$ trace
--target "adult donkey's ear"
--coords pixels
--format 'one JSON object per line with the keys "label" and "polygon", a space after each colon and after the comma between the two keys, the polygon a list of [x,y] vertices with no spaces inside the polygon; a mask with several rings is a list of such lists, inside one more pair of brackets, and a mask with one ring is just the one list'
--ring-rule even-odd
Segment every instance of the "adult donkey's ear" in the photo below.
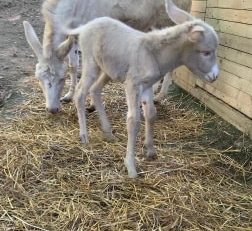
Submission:
{"label": "adult donkey's ear", "polygon": [[165,0],[166,11],[170,19],[176,24],[181,24],[187,21],[191,21],[195,19],[194,17],[185,11],[177,7],[172,1],[173,0]]}
{"label": "adult donkey's ear", "polygon": [[42,47],[37,35],[36,34],[32,26],[29,22],[25,21],[23,21],[24,28],[25,34],[26,39],[29,44],[33,50],[39,61],[43,60],[43,58]]}

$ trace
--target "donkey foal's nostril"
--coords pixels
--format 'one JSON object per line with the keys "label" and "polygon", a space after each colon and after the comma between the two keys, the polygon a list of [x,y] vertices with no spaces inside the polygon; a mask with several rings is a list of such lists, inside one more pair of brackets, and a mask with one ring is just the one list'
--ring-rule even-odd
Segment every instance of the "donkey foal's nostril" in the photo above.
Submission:
{"label": "donkey foal's nostril", "polygon": [[216,81],[218,76],[214,76],[214,77],[211,82],[212,82],[212,83]]}

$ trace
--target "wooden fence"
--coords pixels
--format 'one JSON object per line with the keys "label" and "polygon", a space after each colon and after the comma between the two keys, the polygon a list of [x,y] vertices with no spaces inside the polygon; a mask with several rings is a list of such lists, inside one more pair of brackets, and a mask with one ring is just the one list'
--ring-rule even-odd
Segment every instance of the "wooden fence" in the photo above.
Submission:
{"label": "wooden fence", "polygon": [[214,27],[218,33],[220,40],[220,45],[218,51],[218,57],[221,70],[218,80],[213,83],[207,83],[199,79],[194,77],[192,73],[184,67],[177,69],[174,75],[174,81],[180,86],[204,103],[211,109],[240,130],[247,134],[252,138],[252,0],[194,0],[192,7],[192,14],[204,20]]}

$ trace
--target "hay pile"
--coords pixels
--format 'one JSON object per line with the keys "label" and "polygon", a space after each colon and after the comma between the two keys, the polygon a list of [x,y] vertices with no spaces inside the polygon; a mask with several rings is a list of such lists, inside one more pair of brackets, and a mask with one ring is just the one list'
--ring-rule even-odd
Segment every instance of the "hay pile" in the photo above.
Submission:
{"label": "hay pile", "polygon": [[0,230],[105,230],[227,230],[252,230],[252,197],[251,185],[245,182],[251,181],[251,163],[247,162],[243,165],[229,157],[226,153],[240,152],[231,147],[227,150],[214,149],[211,140],[204,140],[205,134],[204,124],[215,121],[216,117],[207,112],[203,113],[193,109],[188,109],[181,105],[188,97],[165,100],[158,108],[158,116],[155,128],[155,143],[158,155],[158,159],[152,162],[143,160],[143,126],[137,148],[137,164],[140,175],[138,179],[134,180],[128,179],[123,163],[123,159],[126,149],[126,128],[125,124],[126,112],[124,93],[115,83],[108,91],[113,97],[106,94],[106,107],[115,131],[117,142],[109,143],[103,140],[100,130],[96,113],[88,115],[88,123],[90,134],[90,144],[86,146],[80,145],[78,137],[78,125],[75,110],[72,104],[64,105],[61,113],[55,116],[50,116],[45,112],[41,92],[35,92],[30,96],[31,100],[17,109],[18,116],[10,123],[2,122],[0,136]]}

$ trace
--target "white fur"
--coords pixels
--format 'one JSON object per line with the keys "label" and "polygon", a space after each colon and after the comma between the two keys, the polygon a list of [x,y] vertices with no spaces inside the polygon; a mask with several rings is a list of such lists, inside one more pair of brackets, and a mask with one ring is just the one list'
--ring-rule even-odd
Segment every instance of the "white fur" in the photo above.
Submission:
{"label": "white fur", "polygon": [[[88,92],[90,91],[99,116],[104,134],[111,138],[112,134],[111,127],[101,100],[101,92],[104,85],[110,80],[122,82],[125,84],[126,97],[128,106],[127,123],[128,139],[125,163],[130,177],[136,177],[137,173],[135,165],[135,148],[138,129],[140,121],[140,104],[142,104],[143,112],[145,119],[145,145],[147,149],[147,157],[151,158],[155,156],[155,150],[153,144],[153,126],[156,110],[153,101],[153,94],[152,85],[168,72],[172,71],[179,66],[185,65],[196,74],[208,81],[212,81],[217,78],[216,50],[218,45],[218,39],[216,34],[210,26],[201,20],[197,20],[187,13],[177,8],[171,1],[168,1],[167,12],[173,20],[182,24],[172,27],[146,33],[138,31],[116,20],[105,17],[94,20],[83,26],[72,30],[66,30],[70,34],[79,34],[79,45],[82,52],[82,76],[80,81],[77,86],[75,101],[79,121],[81,142],[88,143],[88,136],[85,111],[85,102]],[[208,76],[211,71],[211,77]]]}
{"label": "white fur", "polygon": [[[72,22],[72,26],[77,26],[81,24],[85,24],[93,19],[104,16],[109,16],[118,19],[135,28],[146,31],[153,27],[159,28],[165,26],[172,25],[171,21],[167,16],[165,9],[165,0],[70,0],[45,0],[42,7],[42,11],[45,21],[45,26],[43,40],[43,49],[31,25],[26,22],[24,24],[27,40],[33,49],[38,58],[38,62],[36,75],[40,82],[46,99],[46,106],[50,112],[55,113],[60,109],[60,98],[64,84],[64,76],[66,68],[63,60],[70,50],[69,59],[69,72],[71,80],[70,88],[67,94],[63,97],[63,101],[70,101],[73,96],[77,80],[78,54],[76,54],[77,48],[70,49],[70,45],[66,43],[64,47],[60,45],[67,37],[60,29],[69,22]],[[192,0],[174,0],[178,5],[185,10],[190,11]]]}

